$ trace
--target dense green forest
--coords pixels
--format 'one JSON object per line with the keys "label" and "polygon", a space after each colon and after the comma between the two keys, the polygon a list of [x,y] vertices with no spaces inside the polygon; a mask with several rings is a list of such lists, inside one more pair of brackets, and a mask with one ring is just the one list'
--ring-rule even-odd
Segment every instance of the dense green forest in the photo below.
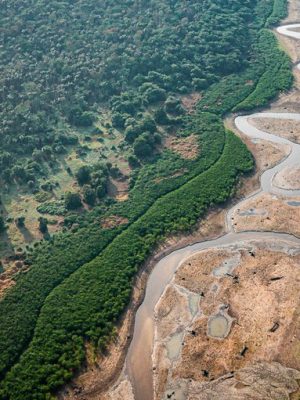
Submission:
{"label": "dense green forest", "polygon": [[[190,230],[211,206],[224,203],[233,193],[238,176],[253,169],[253,160],[246,147],[231,133],[224,130],[221,117],[231,110],[245,110],[264,105],[281,90],[287,90],[293,82],[288,57],[278,48],[275,38],[266,28],[278,22],[286,12],[286,2],[281,0],[166,0],[48,1],[3,1],[0,15],[3,44],[0,50],[1,68],[0,168],[2,181],[26,186],[40,195],[40,177],[51,174],[60,155],[68,154],[73,146],[84,152],[79,136],[83,131],[101,137],[103,126],[110,135],[120,134],[122,139],[114,149],[115,153],[126,154],[127,162],[131,165],[129,195],[127,201],[117,202],[106,192],[107,181],[120,175],[120,169],[109,158],[81,166],[74,175],[81,193],[68,193],[59,201],[44,202],[38,207],[41,214],[63,215],[65,230],[27,249],[25,262],[29,270],[16,276],[16,285],[8,291],[0,303],[0,398],[6,400],[51,399],[54,393],[77,372],[84,360],[84,341],[90,341],[99,352],[104,349],[114,331],[114,326],[128,303],[135,274],[158,244],[170,234]],[[191,134],[195,136],[201,152],[193,159],[187,159],[161,145],[169,135],[187,139]],[[194,113],[187,115],[180,98],[193,92],[200,93],[201,98]],[[117,216],[123,223],[112,227],[105,226],[102,222]],[[91,205],[90,211],[77,212],[83,203]],[[41,219],[39,228],[47,230],[47,222]],[[5,230],[4,220],[0,221],[0,231]]]}
{"label": "dense green forest", "polygon": [[[246,63],[251,37],[248,32],[255,2],[230,0],[225,3],[210,0],[198,1],[167,1],[153,0],[148,2],[136,0],[116,1],[93,0],[89,2],[75,1],[6,1],[1,2],[1,47],[0,51],[1,67],[1,101],[0,124],[1,138],[0,169],[2,178],[8,182],[14,181],[35,182],[38,175],[43,173],[41,163],[55,162],[55,156],[66,151],[66,147],[77,140],[72,133],[72,126],[90,126],[95,121],[101,105],[108,104],[113,112],[113,124],[123,129],[128,118],[134,118],[148,106],[164,100],[169,92],[183,93],[205,89],[220,76],[240,70]],[[137,131],[132,136],[140,135],[148,129]]]}

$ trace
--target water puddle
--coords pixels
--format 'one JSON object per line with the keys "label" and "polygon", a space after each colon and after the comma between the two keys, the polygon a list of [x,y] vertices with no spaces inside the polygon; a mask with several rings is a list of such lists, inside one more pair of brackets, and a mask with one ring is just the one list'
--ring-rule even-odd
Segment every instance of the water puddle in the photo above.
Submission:
{"label": "water puddle", "polygon": [[289,201],[286,203],[290,206],[296,207],[300,207],[300,201]]}
{"label": "water puddle", "polygon": [[247,210],[240,211],[237,213],[241,216],[263,216],[267,214],[267,211],[264,209],[257,209],[251,208]]}
{"label": "water puddle", "polygon": [[[184,260],[199,251],[214,247],[235,246],[236,253],[250,241],[267,242],[269,247],[277,251],[281,244],[289,254],[299,254],[299,239],[287,234],[270,232],[256,232],[252,231],[236,233],[233,228],[231,218],[231,211],[241,206],[242,202],[227,213],[228,222],[227,233],[219,238],[197,243],[175,251],[158,262],[149,277],[144,301],[136,314],[134,334],[126,359],[126,371],[132,383],[136,398],[140,400],[153,400],[153,375],[151,357],[153,346],[153,338],[154,324],[153,317],[155,307],[165,288],[171,281],[174,274]],[[283,169],[299,164],[300,152],[300,145],[293,143],[288,140],[273,134],[267,134],[251,125],[248,116],[240,116],[235,119],[235,126],[251,139],[266,139],[276,144],[289,145],[292,149],[289,156],[272,168],[265,171],[261,176],[261,191],[273,195],[300,196],[300,190],[288,190],[277,188],[272,184],[274,176]],[[208,319],[207,334],[215,339],[223,339],[229,334],[233,320],[226,312],[226,308],[220,307],[218,311]],[[166,344],[169,358],[173,360],[180,356],[184,333],[176,333]],[[212,273],[215,277],[221,277],[232,272],[239,264],[240,259],[237,255],[215,267]],[[290,119],[300,121],[300,114],[284,113],[260,113],[252,115],[252,118],[272,118],[285,120]],[[199,306],[199,299],[188,294],[190,313],[195,316]],[[175,381],[176,388],[170,393],[173,397],[165,397],[180,400],[185,400],[184,392]],[[250,209],[245,212],[249,215],[264,215],[265,210]],[[300,207],[300,201],[289,201],[289,205]],[[297,246],[292,249],[292,245]]]}
{"label": "water puddle", "polygon": [[199,308],[200,296],[196,294],[191,294],[189,297],[189,309],[192,316],[193,317],[195,317],[199,311]]}
{"label": "water puddle", "polygon": [[172,361],[176,360],[179,356],[181,351],[183,339],[183,332],[181,332],[173,335],[168,341],[166,345],[167,352],[168,354],[168,358]]}
{"label": "water puddle", "polygon": [[208,322],[208,336],[215,338],[222,339],[226,338],[228,336],[230,329],[231,325],[231,321],[228,320],[226,316],[221,314],[218,314],[211,317]]}
{"label": "water puddle", "polygon": [[[205,249],[235,244],[238,251],[247,242],[254,240],[258,243],[267,242],[270,249],[277,251],[281,247],[291,255],[300,254],[299,245],[299,239],[287,234],[260,232],[250,232],[236,233],[232,227],[231,214],[229,210],[228,215],[228,233],[220,238],[192,245],[174,252],[158,262],[149,278],[144,301],[136,315],[134,335],[128,352],[126,368],[134,388],[136,399],[143,400],[153,400],[153,382],[151,358],[153,342],[153,332],[154,328],[153,319],[154,309],[166,286],[171,280],[173,275],[183,260],[192,254]],[[235,120],[236,127],[255,143],[261,140],[267,140],[280,145],[287,145],[291,147],[291,153],[281,162],[264,172],[261,176],[261,191],[275,195],[300,196],[300,190],[287,190],[275,187],[272,183],[274,176],[285,168],[299,164],[300,152],[300,145],[274,134],[265,132],[255,127],[249,122],[249,118],[272,118],[282,120],[300,121],[300,114],[284,112],[280,113],[265,112],[245,116],[238,116]],[[207,334],[217,339],[223,339],[229,334],[233,320],[227,313],[225,306],[221,306],[217,312],[208,319]],[[184,400],[187,398],[187,388],[177,381],[167,387],[169,388],[162,399]],[[180,332],[172,336],[166,345],[169,358],[174,359],[180,355],[184,333]],[[217,277],[230,274],[239,263],[239,257],[227,260],[213,270],[213,275]],[[292,32],[291,29],[300,27],[300,23],[288,26],[284,26],[277,29],[280,34],[300,39],[300,32]],[[199,299],[189,295],[189,307],[194,316],[199,306]],[[245,211],[245,215],[263,215],[264,210],[252,209]],[[300,201],[289,201],[288,205],[300,207]]]}

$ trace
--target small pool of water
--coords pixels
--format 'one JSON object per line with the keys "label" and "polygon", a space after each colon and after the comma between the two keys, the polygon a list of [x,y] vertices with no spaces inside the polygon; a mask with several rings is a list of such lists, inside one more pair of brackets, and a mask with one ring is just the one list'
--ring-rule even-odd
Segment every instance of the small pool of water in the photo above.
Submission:
{"label": "small pool of water", "polygon": [[300,207],[300,201],[289,201],[286,203],[290,206],[296,207]]}
{"label": "small pool of water", "polygon": [[199,312],[199,308],[200,296],[196,294],[191,294],[189,297],[189,309],[192,316],[195,317],[195,315]]}
{"label": "small pool of water", "polygon": [[183,338],[183,333],[181,332],[179,333],[177,333],[170,338],[166,345],[168,356],[169,359],[173,361],[174,360],[176,360],[179,356],[181,351]]}
{"label": "small pool of water", "polygon": [[251,208],[251,209],[240,211],[239,214],[241,216],[262,216],[267,214],[266,210],[262,209],[255,209]]}
{"label": "small pool of water", "polygon": [[230,324],[228,320],[224,315],[219,314],[210,318],[208,322],[208,335],[214,338],[218,338],[221,339],[225,338],[228,334],[230,329]]}

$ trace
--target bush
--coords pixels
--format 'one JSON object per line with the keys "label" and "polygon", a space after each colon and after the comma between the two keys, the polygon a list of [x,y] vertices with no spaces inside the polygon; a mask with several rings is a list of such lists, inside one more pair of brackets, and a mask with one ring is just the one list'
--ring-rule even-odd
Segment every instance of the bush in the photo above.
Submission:
{"label": "bush", "polygon": [[76,174],[76,177],[78,184],[82,186],[83,185],[90,182],[91,176],[91,172],[90,167],[89,167],[85,165],[81,167],[80,167]]}
{"label": "bush", "polygon": [[114,113],[112,116],[112,126],[116,128],[117,129],[124,129],[126,117],[124,117],[124,115],[120,113]]}
{"label": "bush", "polygon": [[65,206],[67,210],[74,210],[80,208],[82,205],[81,199],[79,194],[77,193],[68,192],[65,196]]}
{"label": "bush", "polygon": [[95,190],[90,187],[89,185],[85,185],[83,189],[83,196],[84,202],[91,206],[93,206],[95,203],[96,199],[96,195]]}
{"label": "bush", "polygon": [[46,218],[40,217],[39,220],[39,229],[42,234],[46,234],[48,231],[48,220]]}
{"label": "bush", "polygon": [[253,166],[253,160],[245,145],[232,134],[228,133],[223,155],[213,167],[191,180],[181,187],[156,201],[145,214],[133,223],[111,242],[101,255],[79,269],[53,291],[48,297],[41,311],[32,341],[20,360],[12,369],[2,384],[2,395],[18,399],[26,399],[35,394],[44,393],[48,395],[72,377],[73,371],[77,371],[84,359],[84,338],[104,349],[114,332],[113,323],[117,321],[130,299],[132,280],[137,271],[161,240],[168,235],[191,228],[212,204],[220,204],[229,198],[239,174],[249,171]]}
{"label": "bush", "polygon": [[289,58],[284,51],[279,48],[275,37],[272,32],[266,30],[262,30],[258,46],[261,54],[264,54],[265,71],[259,79],[254,91],[244,100],[234,108],[234,111],[245,110],[250,110],[254,108],[264,106],[281,91],[288,90],[291,86],[293,82],[293,77],[291,69],[291,63]]}
{"label": "bush", "polygon": [[5,228],[5,224],[4,220],[2,216],[0,216],[0,233],[4,232]]}
{"label": "bush", "polygon": [[23,228],[25,225],[25,218],[24,216],[20,216],[16,218],[15,222],[17,227],[19,228]]}
{"label": "bush", "polygon": [[63,201],[52,201],[50,202],[46,202],[42,204],[37,207],[37,211],[42,214],[57,215],[65,215],[66,211],[65,204]]}
{"label": "bush", "polygon": [[134,152],[137,157],[141,159],[148,157],[152,154],[153,150],[153,143],[149,140],[150,136],[150,134],[144,133],[137,138],[134,143]]}

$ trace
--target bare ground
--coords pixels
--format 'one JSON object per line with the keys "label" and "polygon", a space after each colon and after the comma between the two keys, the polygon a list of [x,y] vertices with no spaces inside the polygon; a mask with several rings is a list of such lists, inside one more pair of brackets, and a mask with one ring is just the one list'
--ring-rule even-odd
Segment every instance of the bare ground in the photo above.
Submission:
{"label": "bare ground", "polygon": [[121,225],[126,224],[128,223],[128,219],[117,215],[115,215],[102,219],[101,223],[101,227],[105,229],[111,229]]}
{"label": "bare ground", "polygon": [[196,92],[189,95],[184,96],[183,95],[181,99],[182,105],[187,111],[190,114],[194,112],[197,104],[200,100],[202,96],[201,95],[200,93]]}
{"label": "bare ground", "polygon": [[[157,252],[146,263],[136,281],[131,302],[126,312],[117,327],[117,337],[110,345],[105,355],[96,352],[92,357],[87,357],[90,361],[76,378],[59,393],[58,398],[61,400],[105,400],[113,398],[117,387],[116,383],[121,373],[133,330],[135,313],[143,299],[148,276],[152,269],[160,259],[175,250],[191,243],[195,243],[201,240],[218,237],[224,233],[224,226],[225,210],[214,210],[208,215],[207,219],[200,222],[196,230],[191,235],[171,237],[157,249]],[[126,385],[122,386],[121,393],[129,386]],[[127,400],[131,400],[129,392]]]}
{"label": "bare ground", "polygon": [[272,231],[292,234],[300,238],[300,206],[293,206],[292,200],[300,203],[300,198],[294,198],[289,200],[283,197],[263,193],[258,196],[248,200],[237,210],[233,216],[233,224],[236,232],[249,231]]}
{"label": "bare ground", "polygon": [[[180,285],[197,294],[202,293],[200,304],[201,314],[190,327],[186,327],[179,358],[172,362],[166,351],[166,333],[169,329],[170,336],[175,332],[165,316],[166,309],[169,316],[181,307],[188,308],[176,297],[176,306],[172,307],[173,302],[169,298],[167,289],[157,308],[157,331],[164,330],[164,340],[156,343],[155,362],[159,371],[155,371],[157,399],[165,398],[162,393],[170,394],[174,391],[178,395],[178,382],[189,383],[189,388],[185,389],[189,399],[220,399],[219,379],[227,374],[239,381],[239,375],[244,375],[244,379],[251,381],[251,375],[257,374],[257,363],[266,362],[265,368],[270,370],[261,381],[259,390],[254,384],[250,389],[251,399],[266,399],[259,394],[275,385],[277,377],[272,375],[275,367],[280,369],[281,382],[278,390],[292,393],[299,389],[295,377],[300,375],[296,370],[288,372],[288,376],[295,376],[291,381],[284,382],[284,374],[287,373],[287,368],[300,369],[300,357],[299,300],[298,291],[300,276],[299,268],[300,260],[299,254],[294,256],[287,254],[288,246],[274,251],[264,244],[253,244],[240,248],[206,250],[191,257],[181,266],[172,284]],[[213,339],[207,335],[208,318],[216,313],[224,303],[228,309],[228,313],[234,320],[229,336],[225,340]],[[225,275],[213,276],[214,269],[236,257],[237,252],[241,255],[238,264],[231,272],[232,276]],[[249,397],[229,397],[237,387],[230,385],[226,389],[228,393],[222,399],[243,399]],[[290,397],[277,397],[275,392],[272,399],[281,399]],[[169,375],[163,374],[167,365],[169,369]],[[273,362],[279,362],[278,366],[274,366]],[[209,385],[202,383],[212,381]],[[242,385],[239,389],[243,389],[246,385]],[[251,368],[247,372],[244,368]]]}
{"label": "bare ground", "polygon": [[271,133],[288,139],[296,143],[300,143],[300,121],[286,120],[282,120],[267,118],[263,118],[259,119],[255,118],[251,120],[251,124],[267,133]]}
{"label": "bare ground", "polygon": [[[151,270],[158,261],[165,256],[175,250],[197,242],[218,237],[225,233],[225,209],[217,209],[210,212],[207,218],[200,221],[198,226],[193,233],[185,236],[184,235],[169,237],[166,242],[160,245],[156,253],[146,264],[144,274],[138,280],[135,286],[133,301],[118,327],[118,336],[116,341],[112,343],[106,355],[96,355],[94,363],[87,365],[80,375],[61,393],[59,398],[67,400],[75,399],[82,400],[106,400],[111,398],[114,394],[115,387],[114,385],[121,373],[123,365],[133,328],[135,310],[143,298],[147,277]],[[236,195],[236,200],[245,196],[258,189],[259,185],[259,177],[262,172],[271,166],[275,165],[289,153],[288,145],[285,149],[266,141],[252,142],[244,136],[243,138],[253,154],[256,162],[256,172],[252,176],[242,179]],[[127,385],[122,386],[122,393]],[[269,155],[266,163],[266,158],[265,154]],[[105,375],[102,373],[105,369]]]}
{"label": "bare ground", "polygon": [[165,143],[165,147],[180,155],[182,158],[187,159],[195,159],[199,154],[199,145],[198,140],[196,135],[192,135],[183,138],[179,137],[174,137],[170,136],[166,139]]}
{"label": "bare ground", "polygon": [[281,188],[289,190],[299,190],[300,188],[300,164],[296,166],[294,166],[291,168],[284,168],[281,172],[277,173],[273,180],[273,184],[278,187]]}

